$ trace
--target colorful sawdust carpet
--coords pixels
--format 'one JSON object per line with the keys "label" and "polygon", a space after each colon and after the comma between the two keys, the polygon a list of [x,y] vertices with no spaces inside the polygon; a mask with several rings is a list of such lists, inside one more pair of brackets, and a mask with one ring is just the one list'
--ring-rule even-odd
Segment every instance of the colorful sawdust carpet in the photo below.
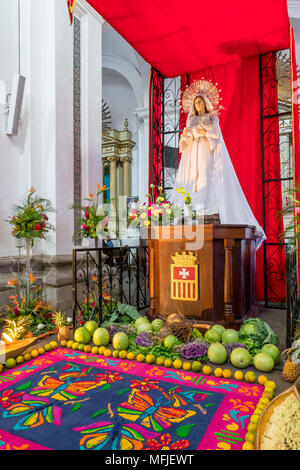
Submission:
{"label": "colorful sawdust carpet", "polygon": [[59,348],[5,373],[0,374],[0,450],[17,449],[112,450],[221,449],[241,450],[249,421],[264,390],[262,386],[207,376],[124,360],[107,358]]}

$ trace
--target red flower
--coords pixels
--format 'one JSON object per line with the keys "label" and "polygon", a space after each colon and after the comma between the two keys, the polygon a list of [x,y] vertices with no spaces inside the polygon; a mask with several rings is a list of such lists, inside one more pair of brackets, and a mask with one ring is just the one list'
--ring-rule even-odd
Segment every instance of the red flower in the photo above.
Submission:
{"label": "red flower", "polygon": [[14,313],[17,317],[18,316],[20,315],[20,311],[19,311],[18,307],[15,307],[14,309]]}
{"label": "red flower", "polygon": [[85,213],[85,218],[88,219],[89,219],[89,213],[87,210]]}
{"label": "red flower", "polygon": [[89,231],[89,227],[87,225],[83,224],[82,223],[82,227],[85,231]]}
{"label": "red flower", "polygon": [[41,225],[39,224],[37,224],[34,229],[34,230],[39,231],[43,230],[42,229]]}
{"label": "red flower", "polygon": [[144,444],[148,447],[144,450],[178,450],[185,449],[190,446],[190,442],[187,440],[181,440],[177,441],[170,445],[171,441],[171,436],[168,432],[167,434],[160,435],[158,439],[148,439]]}
{"label": "red flower", "polygon": [[295,210],[295,214],[298,216],[300,216],[300,207],[296,207]]}
{"label": "red flower", "polygon": [[123,380],[123,378],[120,374],[119,372],[111,371],[105,371],[105,373],[100,373],[96,375],[96,379],[101,382],[102,381],[104,381],[108,383],[114,383],[114,382]]}
{"label": "red flower", "polygon": [[139,389],[143,392],[146,392],[152,389],[152,390],[156,389],[161,391],[164,390],[158,386],[159,382],[149,378],[144,378],[142,381],[138,380],[132,380],[131,383],[130,387],[132,388]]}
{"label": "red flower", "polygon": [[44,219],[47,221],[49,220],[47,215],[45,214],[43,214]]}
{"label": "red flower", "polygon": [[6,409],[15,403],[17,403],[21,402],[24,392],[14,393],[14,391],[12,390],[5,390],[0,398],[0,403],[2,407]]}

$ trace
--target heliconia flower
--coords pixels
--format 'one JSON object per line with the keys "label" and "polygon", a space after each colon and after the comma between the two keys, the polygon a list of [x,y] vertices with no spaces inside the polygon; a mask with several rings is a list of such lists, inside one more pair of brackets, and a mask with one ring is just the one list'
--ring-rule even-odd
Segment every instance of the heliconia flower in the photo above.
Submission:
{"label": "heliconia flower", "polygon": [[30,189],[29,194],[32,194],[35,190],[36,189],[32,186]]}
{"label": "heliconia flower", "polygon": [[103,187],[102,186],[101,188],[99,183],[97,183],[98,191],[101,192],[105,191],[107,188],[105,184]]}
{"label": "heliconia flower", "polygon": [[15,307],[14,310],[14,314],[17,316],[21,315],[20,314],[19,308],[17,307]]}
{"label": "heliconia flower", "polygon": [[85,213],[85,218],[88,219],[89,219],[89,213],[87,210]]}
{"label": "heliconia flower", "polygon": [[15,287],[17,284],[17,280],[15,279],[10,279],[12,280],[8,281],[8,286],[11,287]]}
{"label": "heliconia flower", "polygon": [[34,275],[33,277],[32,273],[30,273],[30,283],[33,283],[35,280]]}
{"label": "heliconia flower", "polygon": [[42,228],[40,224],[36,224],[35,228],[33,229],[37,231],[41,231]]}

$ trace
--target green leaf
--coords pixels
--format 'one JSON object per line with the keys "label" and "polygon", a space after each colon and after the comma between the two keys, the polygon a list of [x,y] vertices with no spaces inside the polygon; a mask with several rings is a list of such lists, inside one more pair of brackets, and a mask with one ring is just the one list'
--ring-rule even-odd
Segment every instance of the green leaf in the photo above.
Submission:
{"label": "green leaf", "polygon": [[124,389],[120,389],[118,392],[119,395],[121,395],[131,390],[129,389],[131,388],[128,388]]}
{"label": "green leaf", "polygon": [[82,403],[77,403],[73,406],[72,411],[73,412],[74,412],[81,408],[82,407]]}
{"label": "green leaf", "polygon": [[111,388],[111,384],[107,384],[105,385],[98,390],[102,391],[107,390]]}
{"label": "green leaf", "polygon": [[94,418],[98,416],[106,413],[107,411],[107,409],[101,409],[97,411],[92,415],[92,418]]}
{"label": "green leaf", "polygon": [[27,389],[30,387],[32,382],[30,381],[28,381],[28,382],[22,385],[21,385],[15,389],[19,391]]}
{"label": "green leaf", "polygon": [[180,427],[176,429],[176,433],[179,437],[184,438],[182,437],[187,437],[189,435],[190,431],[195,424],[191,424],[189,425],[185,425]]}

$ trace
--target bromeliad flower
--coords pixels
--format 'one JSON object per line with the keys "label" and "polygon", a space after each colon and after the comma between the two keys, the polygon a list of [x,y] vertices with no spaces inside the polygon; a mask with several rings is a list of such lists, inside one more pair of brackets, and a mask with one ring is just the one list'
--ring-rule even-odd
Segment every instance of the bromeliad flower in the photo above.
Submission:
{"label": "bromeliad flower", "polygon": [[96,375],[97,380],[101,381],[105,381],[108,383],[114,383],[114,382],[123,380],[123,377],[118,373],[120,372],[109,371],[105,371],[105,373],[100,373]]}
{"label": "bromeliad flower", "polygon": [[177,441],[172,444],[171,443],[172,439],[170,434],[168,433],[162,435],[157,439],[148,439],[145,443],[146,447],[145,450],[157,450],[155,451],[164,450],[179,450],[188,448],[190,446],[190,442],[187,440],[181,440]]}
{"label": "bromeliad flower", "polygon": [[5,390],[0,398],[0,403],[3,409],[4,407],[4,409],[8,408],[14,404],[17,403],[21,402],[24,392],[14,393],[14,391],[12,390]]}
{"label": "bromeliad flower", "polygon": [[155,390],[163,391],[163,389],[159,387],[158,383],[160,382],[148,378],[144,378],[142,381],[136,380],[132,380],[131,383],[131,388],[138,389],[142,391],[143,392],[148,392],[146,391],[157,389]]}

